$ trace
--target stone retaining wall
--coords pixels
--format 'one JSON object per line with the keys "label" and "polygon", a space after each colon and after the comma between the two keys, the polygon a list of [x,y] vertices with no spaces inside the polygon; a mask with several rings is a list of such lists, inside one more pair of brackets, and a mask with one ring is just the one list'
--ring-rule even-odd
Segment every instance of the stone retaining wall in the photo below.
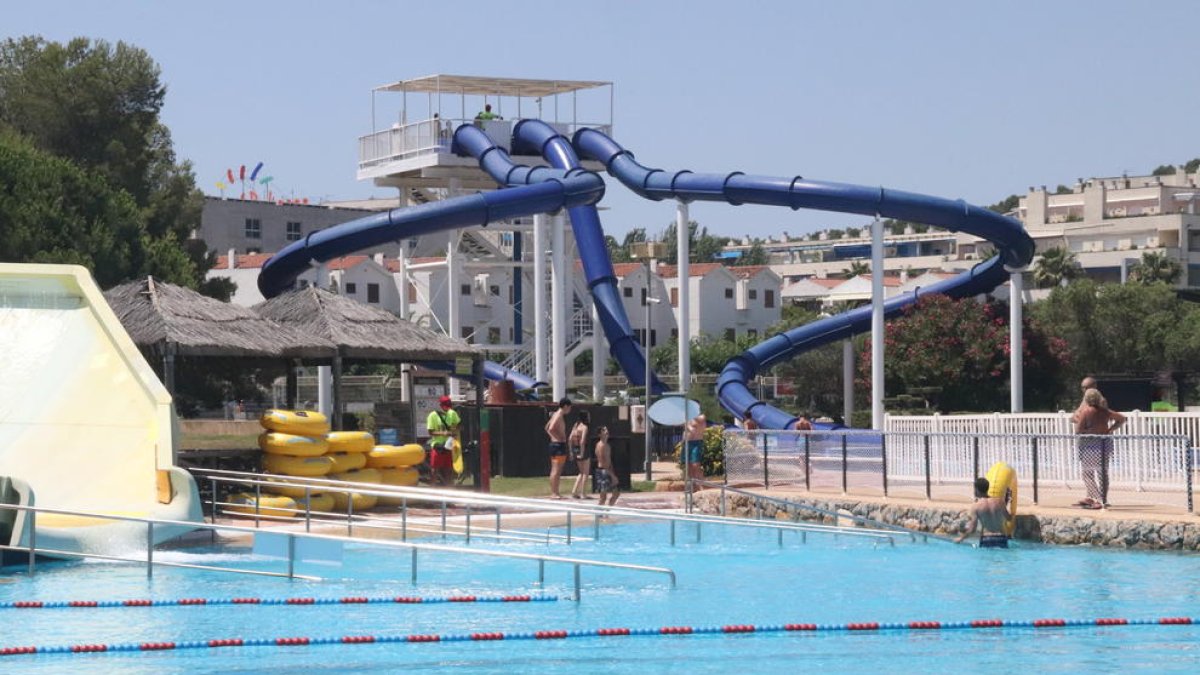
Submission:
{"label": "stone retaining wall", "polygon": [[[1117,520],[1037,515],[1019,515],[1014,538],[1052,544],[1089,545],[1122,548],[1200,551],[1200,522],[1159,522],[1136,520]],[[845,510],[855,515],[910,529],[942,535],[955,536],[966,530],[968,519],[964,508],[951,509],[929,506],[913,506],[844,499],[793,497],[787,501],[808,505],[835,512]],[[799,508],[758,501],[741,494],[728,494],[726,498],[726,515],[734,517],[755,517],[758,504],[762,504],[762,517],[783,520],[795,519],[834,525],[834,517]],[[706,490],[695,495],[694,504],[697,511],[710,514],[720,514],[720,490]]]}

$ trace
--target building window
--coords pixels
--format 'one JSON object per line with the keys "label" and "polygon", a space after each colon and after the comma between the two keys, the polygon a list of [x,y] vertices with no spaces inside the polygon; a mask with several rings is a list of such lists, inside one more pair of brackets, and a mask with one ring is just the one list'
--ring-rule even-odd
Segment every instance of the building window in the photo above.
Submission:
{"label": "building window", "polygon": [[657,331],[652,329],[650,332],[650,346],[652,347],[656,346],[657,340],[656,335]]}
{"label": "building window", "polygon": [[300,240],[302,235],[301,230],[302,224],[297,221],[288,221],[286,224],[286,241],[295,241]]}
{"label": "building window", "polygon": [[351,295],[356,294],[356,282],[347,282],[345,286],[346,294]]}
{"label": "building window", "polygon": [[734,296],[734,290],[731,288],[725,288],[724,291],[724,297],[727,299],[732,299]]}
{"label": "building window", "polygon": [[471,284],[462,284],[460,287],[460,294],[464,296],[471,296]]}
{"label": "building window", "polygon": [[499,327],[488,327],[488,344],[498,344],[501,339],[501,331]]}
{"label": "building window", "polygon": [[677,288],[670,288],[670,303],[672,307],[678,307],[679,289]]}
{"label": "building window", "polygon": [[509,327],[508,331],[509,335],[509,342],[515,342],[515,334],[514,329],[513,327]]}
{"label": "building window", "polygon": [[636,342],[640,345],[644,344],[644,337],[645,333],[643,329],[634,329],[634,335]]}
{"label": "building window", "polygon": [[411,304],[417,302],[417,290],[415,284],[409,281],[408,288],[408,299]]}
{"label": "building window", "polygon": [[747,337],[753,339],[753,338],[757,338],[758,333],[757,329],[748,329],[747,332]]}
{"label": "building window", "polygon": [[245,238],[252,239],[261,239],[261,220],[256,218],[246,218],[244,232]]}
{"label": "building window", "polygon": [[640,293],[641,305],[644,306],[648,304],[647,300],[648,294],[648,289],[642,288]]}
{"label": "building window", "polygon": [[379,303],[379,292],[380,288],[378,283],[367,283],[367,303]]}
{"label": "building window", "polygon": [[673,340],[677,340],[679,336],[679,333],[677,328],[672,328],[671,331],[671,337]]}
{"label": "building window", "polygon": [[460,330],[461,338],[469,343],[473,342],[473,329],[469,327],[462,327]]}
{"label": "building window", "polygon": [[626,298],[633,298],[633,289],[630,287],[623,287],[623,296]]}
{"label": "building window", "polygon": [[764,290],[764,308],[775,308],[775,294],[773,290]]}
{"label": "building window", "polygon": [[499,285],[489,285],[489,291],[492,296],[499,297],[500,295],[500,289]]}
{"label": "building window", "polygon": [[757,299],[757,289],[749,289],[748,292],[748,299],[753,300]]}
{"label": "building window", "polygon": [[724,330],[724,340],[732,342],[736,340],[736,334],[735,329],[729,328]]}

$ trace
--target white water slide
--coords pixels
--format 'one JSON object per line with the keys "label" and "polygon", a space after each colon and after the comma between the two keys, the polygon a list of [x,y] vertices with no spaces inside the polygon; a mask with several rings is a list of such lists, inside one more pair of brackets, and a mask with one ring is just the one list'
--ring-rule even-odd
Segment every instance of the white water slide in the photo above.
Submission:
{"label": "white water slide", "polygon": [[[196,486],[189,474],[172,464],[177,425],[171,397],[127,334],[86,269],[64,265],[0,264],[0,476],[11,480],[0,500],[48,508],[137,517],[195,521],[202,519]],[[148,527],[141,523],[75,516],[40,514],[36,516],[36,548],[115,555],[145,548]],[[19,512],[0,510],[0,543],[27,546],[29,541],[28,518]],[[155,544],[178,535],[186,528],[158,526],[152,531]]]}

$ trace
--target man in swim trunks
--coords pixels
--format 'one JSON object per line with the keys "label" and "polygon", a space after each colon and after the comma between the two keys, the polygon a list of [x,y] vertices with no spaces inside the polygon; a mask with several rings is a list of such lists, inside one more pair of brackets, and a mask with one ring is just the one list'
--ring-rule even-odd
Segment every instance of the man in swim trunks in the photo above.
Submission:
{"label": "man in swim trunks", "polygon": [[705,414],[701,413],[686,423],[685,428],[685,435],[684,462],[687,469],[688,477],[693,480],[702,480],[704,476],[702,464],[704,434],[707,427]]}
{"label": "man in swim trunks", "polygon": [[549,439],[550,474],[549,479],[553,499],[562,499],[559,486],[561,474],[567,458],[567,441],[566,416],[570,414],[572,407],[572,403],[569,398],[564,398],[558,402],[558,408],[552,415],[544,427]]}
{"label": "man in swim trunks", "polygon": [[595,447],[595,454],[597,467],[594,479],[596,489],[600,493],[599,504],[613,506],[620,495],[619,488],[619,480],[612,465],[611,450],[608,440],[609,432],[607,426],[600,426],[597,433],[598,437]]}
{"label": "man in swim trunks", "polygon": [[1010,521],[1005,497],[988,497],[990,483],[986,478],[980,477],[975,480],[975,494],[976,500],[970,510],[970,517],[967,531],[956,538],[956,543],[961,543],[976,530],[978,525],[982,524],[979,548],[1008,548],[1008,537],[1004,532],[1006,524]]}

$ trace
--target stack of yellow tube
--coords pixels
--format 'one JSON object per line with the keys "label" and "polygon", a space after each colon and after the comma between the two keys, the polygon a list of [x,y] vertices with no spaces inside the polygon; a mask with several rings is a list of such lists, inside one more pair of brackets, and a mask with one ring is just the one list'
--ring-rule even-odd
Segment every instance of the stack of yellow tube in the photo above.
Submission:
{"label": "stack of yellow tube", "polygon": [[[414,486],[418,483],[419,473],[416,466],[425,460],[425,450],[421,445],[413,443],[400,446],[386,445],[375,446],[366,456],[366,467],[379,473],[381,484],[393,486]],[[398,497],[380,497],[379,502],[386,505],[399,505],[403,499]]]}
{"label": "stack of yellow tube", "polygon": [[[375,439],[371,433],[363,431],[330,432],[325,438],[330,449],[326,456],[334,460],[334,464],[329,479],[357,483],[378,484],[382,481],[379,473],[373,469],[368,468],[368,454],[375,446]],[[379,499],[375,496],[357,493],[334,492],[329,494],[333,501],[333,510],[345,511],[352,506],[354,512],[374,507]]]}
{"label": "stack of yellow tube", "polygon": [[[330,447],[326,437],[330,427],[327,418],[322,414],[310,411],[293,411],[273,409],[263,412],[259,422],[265,430],[259,437],[258,442],[264,453],[263,464],[266,473],[300,477],[322,477],[334,470],[335,460],[326,455]],[[230,500],[236,504],[231,510],[247,513],[280,517],[294,516],[305,508],[306,488],[282,484],[264,488],[256,506],[255,493],[241,493],[233,495]],[[330,496],[314,492],[311,488],[307,493],[307,504],[313,511],[328,511],[335,503]]]}

